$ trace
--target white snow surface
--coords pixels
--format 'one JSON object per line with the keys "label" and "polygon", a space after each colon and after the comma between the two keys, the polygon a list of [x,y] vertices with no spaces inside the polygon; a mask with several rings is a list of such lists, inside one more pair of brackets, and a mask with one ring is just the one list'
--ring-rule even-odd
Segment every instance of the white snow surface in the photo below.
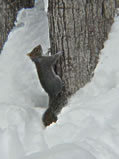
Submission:
{"label": "white snow surface", "polygon": [[49,47],[47,14],[40,5],[40,1],[36,1],[36,7],[32,9],[22,9],[19,13],[17,18],[16,25],[11,32],[0,56],[0,158],[3,159],[119,159],[119,153],[118,149],[119,145],[119,17],[115,17],[115,21],[113,25],[108,39],[105,43],[105,47],[101,52],[99,63],[95,71],[95,75],[91,82],[77,92],[69,101],[68,105],[64,108],[59,116],[58,122],[46,128],[43,127],[42,122],[42,113],[46,110],[48,98],[41,86],[38,79],[35,67],[31,60],[25,55],[40,43],[43,47],[45,53]]}

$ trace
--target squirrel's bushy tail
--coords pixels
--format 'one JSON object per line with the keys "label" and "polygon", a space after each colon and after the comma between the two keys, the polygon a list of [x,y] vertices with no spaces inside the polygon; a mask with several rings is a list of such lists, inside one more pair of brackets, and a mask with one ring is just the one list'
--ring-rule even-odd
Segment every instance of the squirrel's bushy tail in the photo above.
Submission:
{"label": "squirrel's bushy tail", "polygon": [[49,100],[49,107],[45,112],[43,116],[43,122],[45,126],[47,126],[51,124],[52,123],[57,121],[57,116],[65,105],[67,104],[67,98],[66,94],[64,90],[65,89],[64,86],[62,90],[57,96],[51,97],[50,95]]}

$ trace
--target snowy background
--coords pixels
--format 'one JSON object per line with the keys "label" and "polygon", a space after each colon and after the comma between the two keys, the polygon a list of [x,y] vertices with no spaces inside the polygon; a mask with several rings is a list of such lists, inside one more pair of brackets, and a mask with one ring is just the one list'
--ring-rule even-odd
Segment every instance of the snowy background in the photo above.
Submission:
{"label": "snowy background", "polygon": [[100,60],[95,72],[94,78],[85,87],[81,89],[70,99],[68,104],[62,111],[56,124],[53,124],[45,129],[42,124],[42,114],[47,109],[48,99],[47,95],[42,88],[37,77],[36,69],[34,65],[26,54],[39,44],[43,46],[44,53],[49,47],[48,30],[47,13],[45,12],[47,9],[47,4],[45,0],[45,8],[42,0],[36,0],[36,6],[32,9],[23,9],[19,12],[15,26],[9,35],[8,39],[4,46],[2,53],[0,56],[0,158],[3,159],[80,159],[119,159],[119,153],[118,149],[119,145],[119,17],[115,17],[115,21],[113,25],[108,39],[105,43],[105,47],[101,52]]}

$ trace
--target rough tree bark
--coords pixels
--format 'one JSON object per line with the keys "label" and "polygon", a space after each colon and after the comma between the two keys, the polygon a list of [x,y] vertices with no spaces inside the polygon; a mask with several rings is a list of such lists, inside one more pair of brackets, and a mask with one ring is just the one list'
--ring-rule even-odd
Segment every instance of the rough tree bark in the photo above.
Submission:
{"label": "rough tree bark", "polygon": [[1,50],[5,41],[6,41],[8,34],[12,28],[13,28],[17,13],[21,8],[28,8],[33,7],[34,3],[34,0],[0,0],[0,53],[1,51]]}
{"label": "rough tree bark", "polygon": [[116,8],[119,8],[119,0],[116,0]]}
{"label": "rough tree bark", "polygon": [[58,51],[61,50],[65,51],[63,57],[56,67],[57,72],[61,77],[65,83],[67,97],[74,93],[80,88],[86,84],[92,78],[94,70],[98,62],[100,50],[103,48],[104,41],[106,40],[112,24],[115,13],[115,0],[107,0],[109,1],[103,0],[49,0],[48,16],[49,18],[49,28],[51,47],[52,54],[54,54]]}

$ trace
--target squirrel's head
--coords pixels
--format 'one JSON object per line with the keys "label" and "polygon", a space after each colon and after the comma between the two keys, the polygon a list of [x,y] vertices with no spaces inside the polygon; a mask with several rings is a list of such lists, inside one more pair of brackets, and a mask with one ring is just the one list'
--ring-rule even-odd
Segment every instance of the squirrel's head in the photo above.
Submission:
{"label": "squirrel's head", "polygon": [[33,61],[34,58],[38,58],[42,56],[43,52],[41,45],[38,45],[38,46],[34,48],[31,52],[27,54]]}

